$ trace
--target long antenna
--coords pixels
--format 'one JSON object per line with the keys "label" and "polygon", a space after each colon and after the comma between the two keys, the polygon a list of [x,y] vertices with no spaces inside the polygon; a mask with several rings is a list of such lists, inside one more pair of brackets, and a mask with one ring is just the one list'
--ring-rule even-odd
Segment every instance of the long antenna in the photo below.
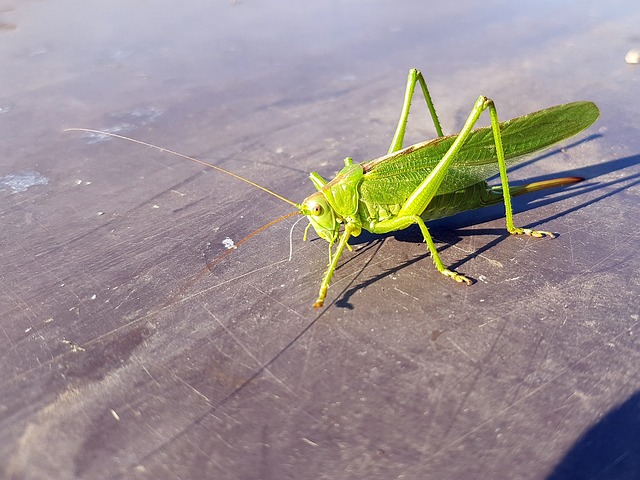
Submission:
{"label": "long antenna", "polygon": [[293,206],[298,210],[300,209],[300,205],[258,184],[232,172],[222,168],[192,157],[182,154],[178,152],[129,137],[109,132],[91,129],[73,127],[75,128],[70,128],[64,129],[65,132],[70,131],[76,131],[97,134],[125,140],[145,146],[160,151],[160,152],[172,154],[219,171],[229,175],[235,178],[251,185]]}

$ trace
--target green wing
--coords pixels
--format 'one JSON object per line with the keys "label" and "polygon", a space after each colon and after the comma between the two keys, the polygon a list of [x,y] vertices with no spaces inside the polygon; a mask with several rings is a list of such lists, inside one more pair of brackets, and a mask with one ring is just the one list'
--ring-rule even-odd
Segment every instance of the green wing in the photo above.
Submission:
{"label": "green wing", "polygon": [[[362,164],[365,173],[361,188],[365,190],[365,196],[371,201],[386,205],[402,203],[427,175],[441,159],[455,140],[456,135],[438,138],[411,146],[399,151]],[[523,157],[551,146],[580,132],[590,126],[599,117],[599,110],[593,102],[575,102],[549,108],[500,123],[506,163],[511,165],[523,160]],[[473,131],[463,145],[436,194],[451,193],[473,185],[498,173],[498,167],[493,136],[491,127],[485,127]]]}

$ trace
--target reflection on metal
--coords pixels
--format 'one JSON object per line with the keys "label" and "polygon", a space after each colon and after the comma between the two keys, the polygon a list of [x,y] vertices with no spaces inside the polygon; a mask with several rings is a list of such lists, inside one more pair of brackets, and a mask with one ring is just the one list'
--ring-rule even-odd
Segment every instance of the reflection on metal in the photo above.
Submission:
{"label": "reflection on metal", "polygon": [[0,177],[0,191],[8,190],[12,190],[12,193],[23,192],[27,190],[30,187],[37,185],[47,185],[49,180],[38,172],[34,171],[27,171],[25,172],[20,172]]}

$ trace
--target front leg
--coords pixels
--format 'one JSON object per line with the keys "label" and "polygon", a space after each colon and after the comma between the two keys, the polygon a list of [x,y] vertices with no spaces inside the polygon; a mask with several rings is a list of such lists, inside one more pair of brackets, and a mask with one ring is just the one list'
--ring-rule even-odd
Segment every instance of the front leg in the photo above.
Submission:
{"label": "front leg", "polygon": [[335,269],[345,247],[349,247],[347,242],[352,233],[359,229],[353,227],[349,224],[346,224],[342,235],[332,256],[330,252],[330,262],[321,284],[318,297],[316,301],[313,305],[314,308],[318,308],[322,307]]}

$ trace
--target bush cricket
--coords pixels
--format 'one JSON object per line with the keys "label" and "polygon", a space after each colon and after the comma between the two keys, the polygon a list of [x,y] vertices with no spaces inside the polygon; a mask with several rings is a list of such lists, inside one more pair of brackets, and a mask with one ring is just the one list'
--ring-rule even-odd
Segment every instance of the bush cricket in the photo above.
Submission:
{"label": "bush cricket", "polygon": [[[327,181],[314,171],[309,176],[317,191],[298,204],[232,172],[188,156],[134,139],[112,133],[80,128],[67,129],[117,137],[189,159],[242,180],[294,206],[297,212],[308,217],[309,223],[304,234],[304,241],[311,225],[319,237],[329,242],[329,261],[314,307],[322,307],[334,272],[345,247],[351,250],[348,238],[358,236],[363,229],[375,234],[389,233],[417,224],[427,245],[436,268],[442,274],[460,283],[471,284],[471,279],[444,266],[425,222],[497,203],[504,203],[506,227],[510,234],[523,234],[535,237],[554,236],[551,232],[515,227],[513,220],[511,197],[543,189],[567,185],[584,180],[578,177],[560,178],[518,186],[509,186],[507,167],[523,160],[525,156],[535,153],[579,133],[595,122],[599,115],[598,107],[592,102],[574,102],[548,108],[500,123],[493,100],[482,95],[478,97],[464,125],[458,134],[445,136],[422,73],[413,68],[409,72],[400,118],[387,155],[359,164],[347,157],[341,170],[332,180]],[[416,85],[420,86],[438,136],[434,139],[403,147],[409,112]],[[489,109],[491,126],[473,129],[483,112]],[[501,186],[490,186],[485,180],[499,172]],[[238,245],[254,235],[257,231],[236,244]]]}

